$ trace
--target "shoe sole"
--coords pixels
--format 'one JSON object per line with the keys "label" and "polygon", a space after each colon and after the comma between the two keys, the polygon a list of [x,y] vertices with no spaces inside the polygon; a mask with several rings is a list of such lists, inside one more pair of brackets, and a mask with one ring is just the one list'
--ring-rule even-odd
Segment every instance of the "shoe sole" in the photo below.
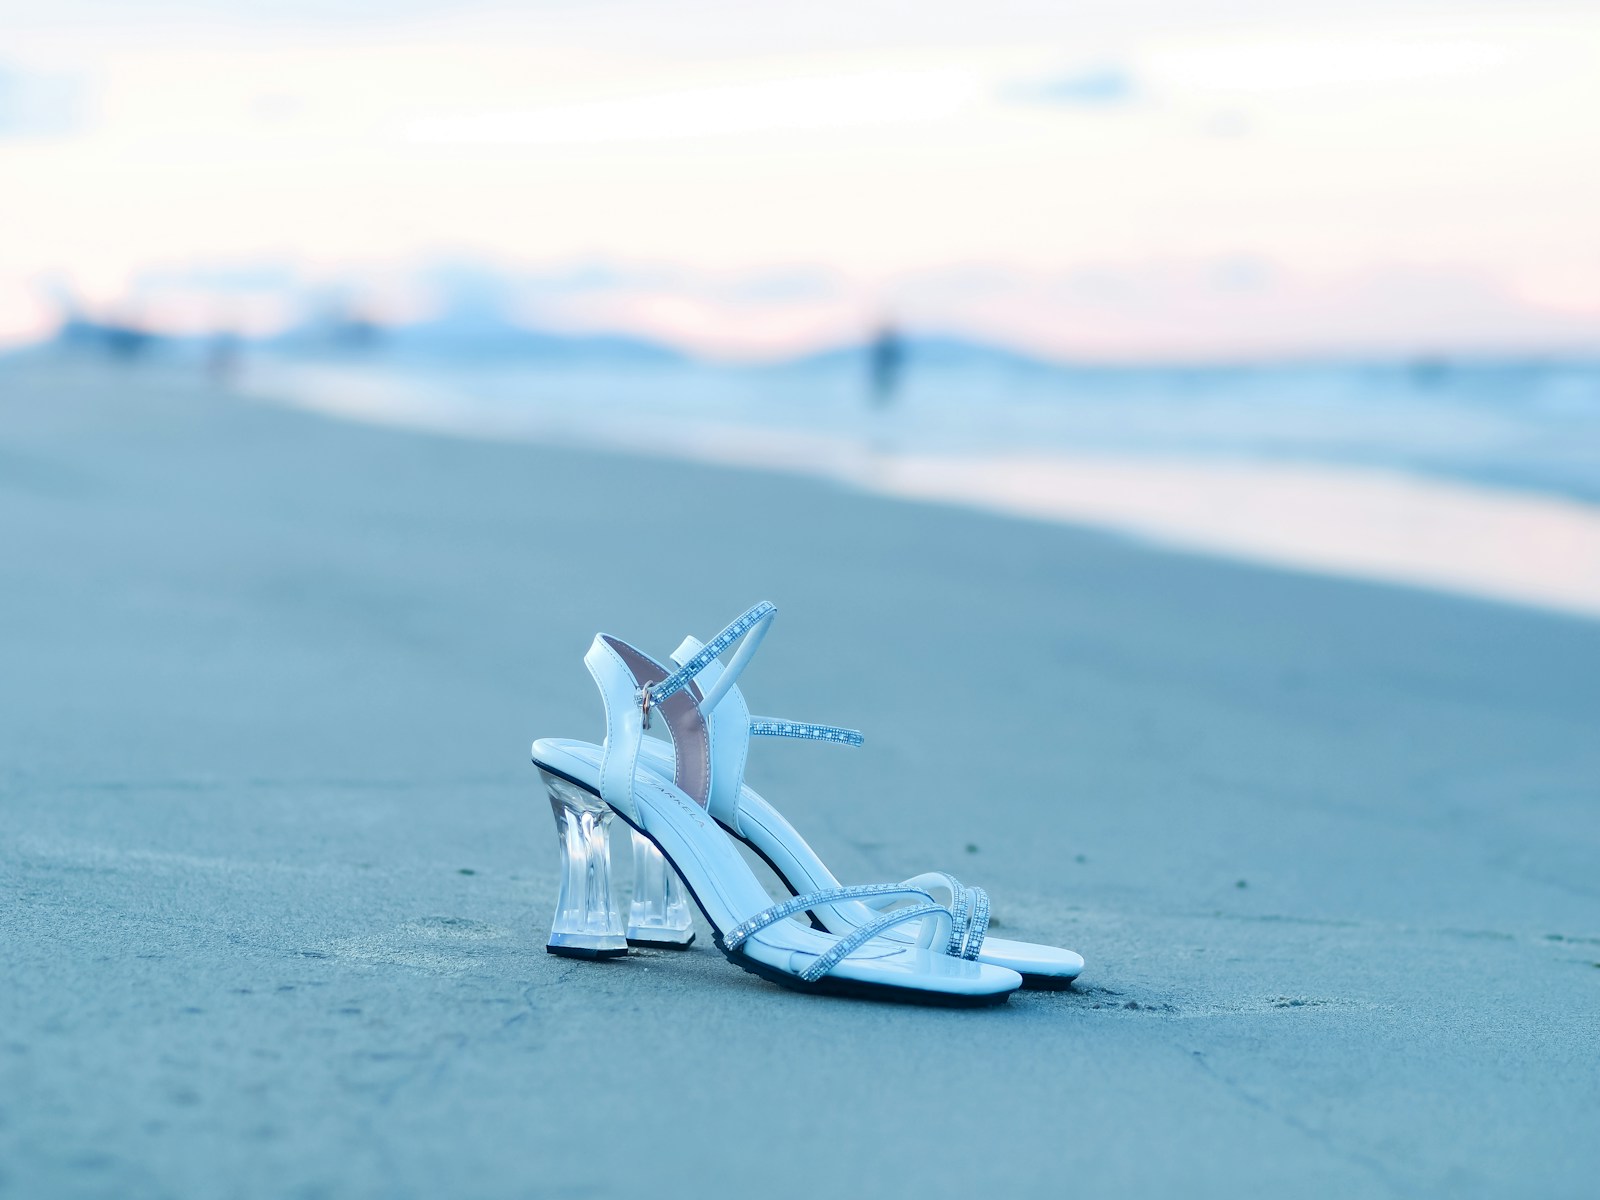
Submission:
{"label": "shoe sole", "polygon": [[[794,991],[805,993],[946,1008],[977,1008],[992,1007],[1007,1002],[1011,992],[969,995],[898,988],[827,976],[813,982],[807,982],[739,953],[723,950],[724,956],[732,963],[749,973]],[[721,950],[720,934],[714,938]]]}
{"label": "shoe sole", "polygon": [[696,937],[692,932],[687,941],[660,941],[630,938],[626,939],[628,947],[663,950],[687,950],[694,944]]}

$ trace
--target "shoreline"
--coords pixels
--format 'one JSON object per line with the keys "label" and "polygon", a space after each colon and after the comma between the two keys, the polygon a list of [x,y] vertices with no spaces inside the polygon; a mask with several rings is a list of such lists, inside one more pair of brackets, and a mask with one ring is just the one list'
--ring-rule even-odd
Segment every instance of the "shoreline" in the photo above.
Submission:
{"label": "shoreline", "polygon": [[1107,529],[1172,548],[1344,578],[1411,586],[1600,619],[1600,509],[1574,501],[1367,469],[1233,462],[1179,462],[1101,457],[1016,457],[964,460],[913,457],[886,462],[873,490],[904,497],[966,504],[983,510]]}
{"label": "shoreline", "polygon": [[1374,467],[1220,457],[1049,452],[960,456],[895,450],[889,435],[873,446],[830,434],[701,423],[631,422],[623,430],[466,408],[427,391],[308,383],[304,375],[271,371],[240,389],[251,399],[361,422],[455,436],[627,453],[827,479],[865,492],[1101,530],[1185,552],[1342,578],[1414,587],[1596,619],[1600,617],[1600,506],[1562,496]]}

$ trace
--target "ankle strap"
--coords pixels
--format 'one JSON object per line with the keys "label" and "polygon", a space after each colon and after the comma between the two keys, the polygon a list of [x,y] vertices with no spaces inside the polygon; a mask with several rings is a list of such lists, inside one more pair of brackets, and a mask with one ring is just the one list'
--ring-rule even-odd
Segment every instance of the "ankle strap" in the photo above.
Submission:
{"label": "ankle strap", "polygon": [[704,646],[677,670],[658,683],[640,687],[637,698],[643,710],[647,729],[650,709],[668,699],[687,685],[730,646],[744,638],[739,649],[711,687],[700,699],[700,709],[709,714],[734,683],[765,635],[777,610],[772,603],[764,601],[749,609]]}
{"label": "ankle strap", "polygon": [[[601,797],[634,824],[639,817],[633,794],[637,761],[644,731],[650,729],[653,710],[659,709],[667,724],[675,750],[675,785],[703,808],[710,806],[712,761],[708,724],[711,709],[724,695],[760,641],[777,610],[770,602],[763,602],[749,609],[678,670],[671,672],[638,649],[609,635],[597,634],[584,660],[602,695],[607,719],[601,766]],[[706,695],[691,683],[716,660],[717,653],[743,638],[734,662],[719,675]],[[747,719],[747,711],[741,715],[741,726]]]}
{"label": "ankle strap", "polygon": [[749,731],[753,735],[825,741],[860,748],[865,740],[860,731],[846,728],[768,717],[752,716],[749,721]]}
{"label": "ankle strap", "polygon": [[[705,658],[714,644],[706,645],[691,636],[685,638],[671,656],[682,674],[699,668],[699,684],[707,690],[700,706],[709,726],[712,781],[708,808],[718,820],[736,829],[741,829],[742,787],[751,735],[794,738],[848,746],[861,746],[863,736],[856,730],[769,717],[752,717],[739,687],[730,683],[723,686],[723,668],[717,658]],[[660,689],[652,687],[652,705]]]}
{"label": "ankle strap", "polygon": [[[859,748],[865,743],[861,731],[850,728],[764,716],[751,715],[748,719],[749,735],[823,741]],[[717,655],[710,653],[721,639],[720,635],[712,643],[702,644],[692,637],[685,638],[673,655],[673,661],[682,664],[673,677],[703,673],[711,667]],[[740,691],[722,673],[719,665],[708,688],[700,699],[700,708],[710,717],[722,699]],[[652,706],[670,694],[664,681],[650,688]]]}

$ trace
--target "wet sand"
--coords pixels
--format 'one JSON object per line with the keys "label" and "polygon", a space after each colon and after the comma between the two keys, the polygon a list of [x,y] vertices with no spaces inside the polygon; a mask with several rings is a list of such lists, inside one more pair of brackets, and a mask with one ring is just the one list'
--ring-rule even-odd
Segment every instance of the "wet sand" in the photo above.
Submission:
{"label": "wet sand", "polygon": [[1411,586],[1600,618],[1600,507],[1583,499],[1481,481],[1349,462],[1153,450],[1138,454],[1028,445],[1013,435],[1010,451],[929,452],[916,449],[916,417],[883,411],[867,432],[827,428],[826,419],[800,430],[683,415],[684,408],[603,419],[577,403],[559,411],[550,403],[551,382],[539,381],[537,401],[523,408],[506,401],[504,390],[465,374],[452,385],[414,383],[398,370],[259,362],[245,375],[244,386],[258,398],[365,422],[420,431],[534,443],[802,475],[850,485],[869,492],[1099,529],[1187,552],[1344,578]]}
{"label": "wet sand", "polygon": [[[818,481],[730,468],[374,429],[235,400],[166,373],[6,364],[0,376],[0,1194],[20,1196],[1063,1195],[1588,1195],[1600,1161],[1592,1131],[1600,1117],[1600,623],[1464,598],[1211,560],[1074,528],[880,497]],[[557,859],[548,813],[526,754],[535,735],[595,736],[600,710],[579,658],[597,627],[667,652],[687,630],[704,636],[759,597],[782,611],[745,682],[757,709],[864,728],[864,750],[762,744],[750,775],[850,881],[945,867],[990,889],[998,932],[1071,944],[1090,961],[1076,992],[1020,995],[994,1012],[954,1013],[795,996],[733,969],[708,945],[594,966],[543,954]]]}

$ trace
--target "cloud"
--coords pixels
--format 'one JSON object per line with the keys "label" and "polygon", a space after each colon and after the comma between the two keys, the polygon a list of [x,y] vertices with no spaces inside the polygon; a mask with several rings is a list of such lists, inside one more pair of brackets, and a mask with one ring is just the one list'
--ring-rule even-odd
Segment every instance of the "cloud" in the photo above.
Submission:
{"label": "cloud", "polygon": [[507,109],[428,117],[409,123],[404,134],[409,140],[426,143],[569,145],[615,142],[645,142],[935,121],[959,111],[982,89],[970,71],[954,68],[934,69],[887,69],[696,84],[658,92],[644,92],[522,109]]}
{"label": "cloud", "polygon": [[1127,104],[1136,98],[1138,89],[1131,73],[1119,67],[1103,66],[1014,84],[1005,89],[1005,96],[1015,102],[1051,106],[1106,107]]}
{"label": "cloud", "polygon": [[74,76],[26,72],[0,63],[0,137],[53,137],[75,133],[84,124],[86,89],[82,80]]}

